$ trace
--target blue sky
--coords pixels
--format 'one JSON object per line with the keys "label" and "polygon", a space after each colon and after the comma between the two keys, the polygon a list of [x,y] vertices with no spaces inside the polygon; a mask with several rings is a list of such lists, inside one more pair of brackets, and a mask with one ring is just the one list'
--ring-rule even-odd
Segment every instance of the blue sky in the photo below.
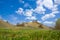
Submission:
{"label": "blue sky", "polygon": [[24,22],[31,22],[32,20],[36,20],[41,23],[48,26],[53,26],[58,18],[60,18],[60,0],[0,0],[0,19],[3,19],[5,22],[6,20],[12,24],[14,24]]}

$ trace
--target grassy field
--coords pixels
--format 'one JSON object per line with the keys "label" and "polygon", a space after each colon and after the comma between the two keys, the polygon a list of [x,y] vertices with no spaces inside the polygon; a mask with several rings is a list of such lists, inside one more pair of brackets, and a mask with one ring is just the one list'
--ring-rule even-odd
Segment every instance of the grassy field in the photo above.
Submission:
{"label": "grassy field", "polygon": [[17,30],[5,29],[0,29],[0,40],[60,40],[60,31],[56,30],[44,30],[42,29],[43,30],[39,29],[25,29],[21,30],[23,29]]}

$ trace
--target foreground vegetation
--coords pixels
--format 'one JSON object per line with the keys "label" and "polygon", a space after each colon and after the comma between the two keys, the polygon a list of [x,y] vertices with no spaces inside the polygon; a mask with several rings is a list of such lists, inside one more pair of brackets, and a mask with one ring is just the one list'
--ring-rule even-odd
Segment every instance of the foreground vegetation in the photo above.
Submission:
{"label": "foreground vegetation", "polygon": [[44,30],[42,29],[43,30],[39,29],[25,29],[21,30],[23,29],[17,30],[5,29],[0,29],[0,40],[60,40],[60,31],[56,30]]}

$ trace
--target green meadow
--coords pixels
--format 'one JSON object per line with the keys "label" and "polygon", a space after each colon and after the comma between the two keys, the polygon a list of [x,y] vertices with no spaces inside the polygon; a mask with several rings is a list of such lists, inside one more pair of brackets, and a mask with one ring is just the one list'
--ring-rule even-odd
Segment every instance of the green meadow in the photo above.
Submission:
{"label": "green meadow", "polygon": [[0,40],[60,40],[60,31],[58,30],[50,30],[38,29],[23,29],[17,30],[5,29],[0,29]]}

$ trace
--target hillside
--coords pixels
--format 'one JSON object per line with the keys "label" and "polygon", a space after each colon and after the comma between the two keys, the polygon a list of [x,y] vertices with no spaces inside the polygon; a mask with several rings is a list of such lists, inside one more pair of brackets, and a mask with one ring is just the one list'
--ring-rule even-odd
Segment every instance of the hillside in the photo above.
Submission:
{"label": "hillside", "polygon": [[0,28],[13,28],[13,25],[9,24],[9,23],[2,20],[0,20]]}
{"label": "hillside", "polygon": [[27,22],[15,25],[13,25],[8,22],[6,22],[2,20],[0,20],[0,28],[5,28],[18,29],[50,29],[50,28],[36,21],[31,22]]}
{"label": "hillside", "polygon": [[46,26],[36,21],[32,21],[34,22],[30,22],[19,24],[15,25],[18,27],[25,27],[34,28],[45,29],[51,29]]}

